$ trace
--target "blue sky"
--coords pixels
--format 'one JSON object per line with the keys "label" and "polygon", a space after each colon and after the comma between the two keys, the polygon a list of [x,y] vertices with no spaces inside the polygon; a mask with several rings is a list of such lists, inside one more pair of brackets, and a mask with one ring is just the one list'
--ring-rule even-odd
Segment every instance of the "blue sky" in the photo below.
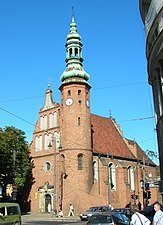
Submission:
{"label": "blue sky", "polygon": [[1,79],[0,86],[0,127],[3,127],[12,125],[26,132],[28,142],[32,141],[32,134],[34,129],[34,125],[38,118],[38,113],[44,102],[45,93],[49,79],[53,95],[53,100],[60,103],[60,94],[58,88],[61,84],[60,80],[60,76],[65,69],[65,45],[72,14],[72,6],[74,6],[74,14],[78,32],[82,37],[84,62],[83,67],[90,74],[91,94],[91,112],[108,118],[111,114],[120,125],[125,137],[129,139],[135,139],[145,152],[148,149],[157,152],[157,144],[154,118],[153,101],[151,88],[148,84],[146,59],[145,54],[145,37],[144,28],[140,17],[139,10],[138,0],[130,1],[98,0],[15,0],[0,0],[0,75]]}

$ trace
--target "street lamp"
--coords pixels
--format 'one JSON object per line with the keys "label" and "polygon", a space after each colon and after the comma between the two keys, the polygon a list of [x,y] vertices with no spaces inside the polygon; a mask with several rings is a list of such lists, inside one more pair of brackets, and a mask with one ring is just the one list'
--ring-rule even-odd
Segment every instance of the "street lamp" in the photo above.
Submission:
{"label": "street lamp", "polygon": [[57,210],[56,209],[56,137],[54,134],[54,186],[53,201],[53,217],[56,217]]}

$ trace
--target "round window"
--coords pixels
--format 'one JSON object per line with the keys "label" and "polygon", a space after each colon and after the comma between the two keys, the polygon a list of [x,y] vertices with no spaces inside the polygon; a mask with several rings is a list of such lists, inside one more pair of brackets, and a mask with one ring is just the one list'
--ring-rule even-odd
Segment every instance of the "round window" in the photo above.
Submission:
{"label": "round window", "polygon": [[44,166],[44,170],[45,172],[49,172],[51,170],[51,166],[50,162],[45,162]]}

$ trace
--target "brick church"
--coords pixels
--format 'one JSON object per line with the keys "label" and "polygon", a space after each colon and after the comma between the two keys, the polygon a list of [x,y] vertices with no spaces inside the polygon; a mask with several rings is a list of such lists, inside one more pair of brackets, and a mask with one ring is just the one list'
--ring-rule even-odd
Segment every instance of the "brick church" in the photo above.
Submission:
{"label": "brick church", "polygon": [[78,34],[76,24],[73,16],[70,25],[70,30],[66,40],[66,68],[60,77],[61,83],[59,88],[60,94],[60,103],[54,102],[52,96],[52,91],[49,85],[46,91],[44,103],[39,112],[39,116],[34,129],[33,139],[30,145],[30,150],[34,165],[33,172],[34,182],[30,193],[31,211],[43,213],[49,211],[49,205],[51,210],[58,209],[59,205],[62,204],[64,215],[67,215],[69,210],[69,203],[73,204],[76,215],[91,206],[108,205],[110,201],[113,207],[124,207],[131,199],[131,195],[137,196],[143,205],[144,182],[148,182],[151,193],[151,203],[158,199],[158,188],[155,184],[157,180],[157,166],[152,162],[135,141],[126,139],[121,131],[119,126],[112,117],[107,118],[97,115],[91,114],[90,109],[90,91],[91,87],[88,82],[89,78],[89,74],[83,69],[82,46],[81,36]]}

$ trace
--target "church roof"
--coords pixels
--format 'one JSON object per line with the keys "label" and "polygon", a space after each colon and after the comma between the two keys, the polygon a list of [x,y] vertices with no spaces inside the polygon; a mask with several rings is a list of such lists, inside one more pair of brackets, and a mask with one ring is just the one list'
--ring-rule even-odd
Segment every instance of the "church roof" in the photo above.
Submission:
{"label": "church roof", "polygon": [[132,140],[128,140],[126,139],[130,145],[136,148],[137,154],[137,158],[141,160],[142,160],[142,164],[143,163],[143,159],[144,159],[144,163],[146,164],[155,165],[151,159],[146,155],[148,154],[145,154],[145,153],[136,142]]}
{"label": "church roof", "polygon": [[108,154],[113,156],[117,156],[127,158],[135,159],[135,157],[129,149],[127,145],[123,139],[122,136],[114,124],[113,120],[111,118],[107,118],[91,114],[91,122],[93,134],[93,147],[94,151],[103,154]]}
{"label": "church roof", "polygon": [[[143,157],[145,157],[150,165],[152,164],[155,165],[147,156],[136,142],[136,153],[132,149],[135,142],[130,140],[130,141],[126,139],[123,137],[121,132],[116,124],[111,117],[107,118],[91,114],[91,122],[93,134],[93,152],[101,154],[107,154],[110,156],[129,159],[134,160],[143,160]],[[132,148],[130,148],[130,145],[132,145]]]}

